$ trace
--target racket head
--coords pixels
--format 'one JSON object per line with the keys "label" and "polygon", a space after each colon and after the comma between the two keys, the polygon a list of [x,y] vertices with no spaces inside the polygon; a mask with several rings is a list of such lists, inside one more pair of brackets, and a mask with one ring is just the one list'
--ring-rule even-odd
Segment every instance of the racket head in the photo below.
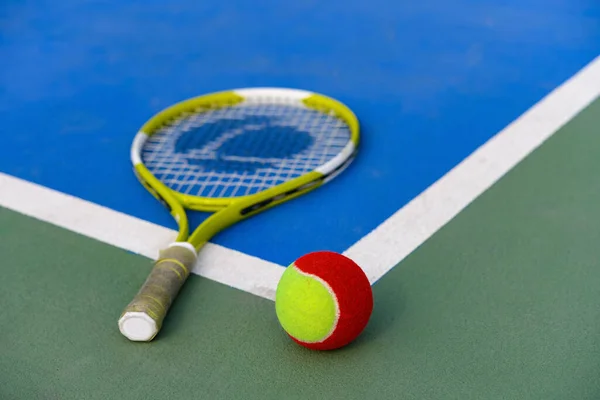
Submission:
{"label": "racket head", "polygon": [[180,225],[179,241],[186,237],[188,228],[184,209],[203,211],[219,211],[235,203],[246,204],[230,220],[241,219],[304,193],[317,187],[333,178],[350,164],[356,153],[360,136],[358,119],[346,105],[330,97],[308,91],[284,88],[245,88],[213,93],[185,100],[163,110],[151,118],[138,132],[131,146],[131,159],[137,176],[144,186],[168,208]]}

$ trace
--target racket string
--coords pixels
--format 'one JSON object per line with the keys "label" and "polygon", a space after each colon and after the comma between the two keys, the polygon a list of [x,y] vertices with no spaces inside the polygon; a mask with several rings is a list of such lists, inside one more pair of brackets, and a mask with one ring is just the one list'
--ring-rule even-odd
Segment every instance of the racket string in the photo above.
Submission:
{"label": "racket string", "polygon": [[149,170],[160,180],[172,189],[179,192],[204,197],[231,197],[256,193],[316,169],[340,153],[350,140],[350,129],[338,118],[309,109],[291,105],[267,105],[258,103],[250,105],[232,107],[199,113],[191,113],[167,126],[149,138],[142,150],[142,159]]}

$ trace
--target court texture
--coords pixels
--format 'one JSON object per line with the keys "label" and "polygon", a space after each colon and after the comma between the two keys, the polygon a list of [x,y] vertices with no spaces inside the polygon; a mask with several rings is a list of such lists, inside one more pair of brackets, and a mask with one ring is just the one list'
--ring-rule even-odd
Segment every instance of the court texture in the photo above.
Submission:
{"label": "court texture", "polygon": [[[67,399],[490,399],[596,399],[600,398],[600,5],[593,0],[324,1],[90,1],[6,0],[0,6],[0,400]],[[180,100],[210,92],[245,87],[287,87],[319,92],[344,102],[360,119],[362,137],[357,158],[345,172],[324,187],[228,228],[202,249],[197,265],[173,306],[158,337],[150,343],[130,342],[119,333],[117,319],[149,272],[158,250],[174,239],[177,226],[169,214],[135,179],[129,159],[130,144],[140,126],[156,112]],[[333,352],[310,351],[292,342],[281,329],[274,310],[274,294],[281,272],[298,257],[321,249],[346,254],[362,267],[372,283],[375,305],[369,325],[353,344]],[[207,216],[194,212],[192,226]]]}

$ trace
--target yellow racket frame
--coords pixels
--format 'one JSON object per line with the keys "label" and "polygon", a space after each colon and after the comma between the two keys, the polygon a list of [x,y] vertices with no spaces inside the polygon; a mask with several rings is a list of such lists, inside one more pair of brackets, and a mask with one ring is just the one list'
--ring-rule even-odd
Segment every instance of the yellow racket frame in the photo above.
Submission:
{"label": "yellow racket frame", "polygon": [[[189,241],[198,251],[213,235],[240,220],[299,196],[320,186],[324,181],[324,173],[313,171],[279,185],[251,195],[234,197],[215,198],[201,197],[180,193],[169,188],[159,180],[145,167],[140,158],[132,155],[135,172],[139,180],[151,194],[166,205],[179,227],[179,232],[175,241]],[[163,127],[187,112],[202,110],[207,111],[235,105],[245,101],[245,97],[233,90],[209,94],[184,100],[158,113],[141,127],[140,133],[150,137]],[[337,116],[348,125],[351,134],[350,141],[358,148],[360,135],[358,119],[352,111],[342,103],[332,98],[319,94],[313,93],[300,100],[306,107]],[[189,224],[185,209],[198,211],[217,212],[208,218],[202,226],[203,230],[197,230],[188,240]],[[243,217],[238,212],[246,205],[267,201],[272,198],[276,199],[256,212],[250,212]],[[278,194],[287,192],[296,188],[303,188],[294,194],[277,200]],[[239,207],[227,208],[233,203],[239,203]]]}

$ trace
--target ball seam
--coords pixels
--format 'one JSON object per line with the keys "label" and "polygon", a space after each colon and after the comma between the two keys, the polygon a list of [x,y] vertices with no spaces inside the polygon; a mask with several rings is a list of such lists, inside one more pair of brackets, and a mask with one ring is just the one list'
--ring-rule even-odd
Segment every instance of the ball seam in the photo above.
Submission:
{"label": "ball seam", "polygon": [[341,313],[339,306],[338,298],[330,285],[324,280],[318,276],[313,274],[307,273],[301,270],[295,263],[292,267],[301,275],[315,279],[325,287],[327,291],[332,297],[334,301],[335,309],[335,316],[334,321],[330,330],[323,338],[316,341],[312,341],[300,340],[301,342],[309,344],[314,344],[321,343],[327,340],[335,331],[337,327]]}

